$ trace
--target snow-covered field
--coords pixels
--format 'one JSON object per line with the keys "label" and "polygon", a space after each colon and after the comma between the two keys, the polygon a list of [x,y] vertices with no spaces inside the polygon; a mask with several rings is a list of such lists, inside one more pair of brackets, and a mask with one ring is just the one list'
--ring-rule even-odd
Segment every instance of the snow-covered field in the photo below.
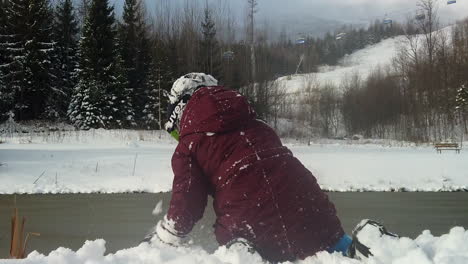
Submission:
{"label": "snow-covered field", "polygon": [[[25,193],[85,193],[96,192],[107,193],[130,192],[165,192],[171,189],[173,176],[170,161],[176,142],[163,132],[92,130],[42,133],[33,135],[29,133],[0,138],[4,143],[0,144],[0,194]],[[332,191],[451,191],[468,190],[468,151],[462,150],[460,155],[450,150],[437,155],[432,146],[415,146],[411,144],[362,140],[360,141],[334,141],[314,143],[310,146],[292,141],[286,141],[292,151],[314,174],[323,188]]]}
{"label": "snow-covered field", "polygon": [[[30,264],[56,264],[60,263],[77,264],[89,263],[96,264],[126,264],[130,263],[153,264],[169,263],[174,264],[198,263],[217,264],[227,263],[238,264],[256,264],[265,263],[258,254],[250,254],[244,249],[236,250],[220,247],[212,255],[194,245],[189,248],[183,247],[176,248],[160,244],[151,245],[144,243],[134,248],[124,249],[112,254],[105,255],[105,240],[100,240],[86,242],[83,247],[75,252],[65,248],[59,248],[46,256],[35,251],[29,254],[26,260],[0,260],[0,263],[11,264],[15,263]],[[468,231],[460,227],[455,227],[447,234],[435,238],[429,231],[425,231],[414,240],[407,238],[378,237],[370,232],[366,234],[367,245],[371,245],[373,257],[360,261],[344,257],[336,253],[332,254],[321,252],[302,261],[296,261],[295,264],[355,264],[359,263],[382,264],[468,264]]]}

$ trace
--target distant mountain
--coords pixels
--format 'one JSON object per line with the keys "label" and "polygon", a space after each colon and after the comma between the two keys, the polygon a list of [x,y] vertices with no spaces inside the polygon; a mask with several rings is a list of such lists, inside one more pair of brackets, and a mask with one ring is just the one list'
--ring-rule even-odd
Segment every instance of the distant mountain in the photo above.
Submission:
{"label": "distant mountain", "polygon": [[340,20],[322,18],[310,15],[303,12],[301,13],[296,13],[276,15],[273,17],[264,17],[259,20],[267,20],[274,30],[274,34],[279,34],[283,30],[287,33],[288,37],[293,40],[300,36],[309,37],[321,37],[329,32],[333,33],[345,25],[352,25],[358,27],[364,27],[367,25],[361,22],[349,21],[338,21]]}
{"label": "distant mountain", "polygon": [[275,21],[276,26],[280,32],[283,28],[287,29],[288,33],[293,35],[304,34],[305,36],[320,37],[324,35],[328,32],[332,32],[344,25],[343,23],[336,20],[330,20],[304,15],[294,15],[296,16],[285,17],[281,17]]}

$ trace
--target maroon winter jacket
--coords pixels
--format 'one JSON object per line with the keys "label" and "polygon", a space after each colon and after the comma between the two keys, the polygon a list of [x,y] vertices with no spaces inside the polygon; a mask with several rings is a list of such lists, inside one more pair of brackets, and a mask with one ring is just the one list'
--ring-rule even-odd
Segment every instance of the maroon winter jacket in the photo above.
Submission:
{"label": "maroon winter jacket", "polygon": [[334,206],[328,199],[327,195],[321,190],[314,177],[288,149],[284,147],[275,132],[265,123],[256,119],[255,113],[244,97],[235,91],[226,90],[221,87],[204,87],[195,92],[185,108],[180,124],[180,141],[171,160],[174,175],[172,199],[168,213],[168,219],[173,220],[178,234],[188,234],[198,220],[202,218],[209,194],[214,197],[214,208],[217,218],[215,225],[215,232],[218,242],[223,245],[236,238],[244,238],[253,243],[258,252],[266,259],[272,261],[281,261],[301,259],[334,246],[344,234]]}

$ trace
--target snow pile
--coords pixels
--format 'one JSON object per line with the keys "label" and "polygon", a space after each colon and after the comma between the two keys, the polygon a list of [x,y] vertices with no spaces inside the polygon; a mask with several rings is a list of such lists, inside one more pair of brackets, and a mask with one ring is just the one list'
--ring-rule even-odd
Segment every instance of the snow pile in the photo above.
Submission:
{"label": "snow pile", "polygon": [[401,238],[396,238],[388,236],[381,236],[375,232],[369,232],[362,237],[360,237],[360,241],[369,246],[374,257],[369,259],[368,263],[390,264],[391,263],[412,264],[416,263],[420,264],[445,263],[455,264],[468,263],[468,231],[461,227],[455,227],[449,233],[436,238],[427,230],[414,240],[405,237]]}
{"label": "snow pile", "polygon": [[[189,248],[181,247],[177,248],[158,243],[151,244],[143,243],[136,247],[118,251],[114,254],[105,255],[105,241],[101,240],[87,241],[82,248],[75,252],[65,248],[59,248],[46,256],[35,251],[29,254],[25,260],[4,260],[0,263],[11,264],[53,264],[57,263],[80,264],[84,263],[103,264],[125,264],[129,263],[154,264],[170,263],[177,264],[194,263],[223,264],[227,263],[240,264],[250,263],[255,264],[261,264],[265,263],[258,254],[249,254],[246,249],[228,249],[224,247],[218,248],[212,255],[194,245]],[[324,252],[320,252],[315,256],[293,263],[300,264],[356,264],[360,263],[377,264],[391,264],[395,263],[402,264],[468,264],[468,231],[461,227],[455,227],[447,234],[437,237],[433,236],[429,231],[425,231],[414,240],[407,238],[380,237],[374,234],[368,234],[367,242],[372,244],[371,250],[374,256],[360,261],[344,257],[337,253],[331,254]]]}

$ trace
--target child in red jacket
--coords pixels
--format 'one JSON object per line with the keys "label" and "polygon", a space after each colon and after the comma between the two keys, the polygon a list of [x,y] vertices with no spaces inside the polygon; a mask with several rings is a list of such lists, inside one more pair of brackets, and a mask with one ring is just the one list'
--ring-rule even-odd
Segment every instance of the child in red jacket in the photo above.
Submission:
{"label": "child in red jacket", "polygon": [[157,225],[153,236],[168,244],[181,245],[197,221],[202,218],[209,194],[214,197],[213,207],[216,214],[215,233],[219,245],[228,245],[236,241],[243,241],[251,246],[265,259],[276,262],[303,259],[323,250],[331,252],[340,251],[346,255],[352,241],[344,232],[334,206],[320,188],[311,172],[304,167],[282,143],[274,131],[264,122],[256,119],[256,114],[245,98],[237,92],[220,87],[212,76],[193,72],[182,77],[174,83],[170,96],[170,115],[166,128],[179,142],[172,159],[172,166],[174,174],[172,197],[167,215]]}

